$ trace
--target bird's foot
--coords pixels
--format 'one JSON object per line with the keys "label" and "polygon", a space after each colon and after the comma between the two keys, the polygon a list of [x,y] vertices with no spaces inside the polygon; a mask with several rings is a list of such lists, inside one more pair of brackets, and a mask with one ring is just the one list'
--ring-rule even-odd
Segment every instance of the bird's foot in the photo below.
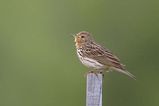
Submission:
{"label": "bird's foot", "polygon": [[86,72],[84,76],[86,77],[88,73],[89,74],[92,73],[96,75],[98,78],[98,74],[102,74],[103,78],[104,76],[104,72],[100,70],[100,71],[95,70],[97,71],[91,71],[93,70]]}
{"label": "bird's foot", "polygon": [[86,72],[84,75],[85,78],[87,75],[87,74],[92,73],[93,73],[95,72],[91,70],[91,71]]}

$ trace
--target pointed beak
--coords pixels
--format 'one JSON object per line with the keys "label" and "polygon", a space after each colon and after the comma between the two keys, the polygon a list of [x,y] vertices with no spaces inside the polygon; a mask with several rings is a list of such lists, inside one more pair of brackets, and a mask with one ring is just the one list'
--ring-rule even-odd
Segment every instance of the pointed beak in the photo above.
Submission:
{"label": "pointed beak", "polygon": [[74,42],[76,42],[76,35],[73,34],[72,36],[74,37]]}
{"label": "pointed beak", "polygon": [[76,36],[74,36],[74,42],[78,41],[77,40]]}

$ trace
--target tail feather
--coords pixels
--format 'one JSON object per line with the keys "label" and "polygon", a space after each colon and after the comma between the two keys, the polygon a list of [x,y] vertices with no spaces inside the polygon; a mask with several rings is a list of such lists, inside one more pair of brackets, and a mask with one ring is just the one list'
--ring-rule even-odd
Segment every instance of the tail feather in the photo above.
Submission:
{"label": "tail feather", "polygon": [[136,80],[136,77],[128,71],[127,70],[123,70],[113,67],[111,68],[116,71],[126,75],[135,80]]}

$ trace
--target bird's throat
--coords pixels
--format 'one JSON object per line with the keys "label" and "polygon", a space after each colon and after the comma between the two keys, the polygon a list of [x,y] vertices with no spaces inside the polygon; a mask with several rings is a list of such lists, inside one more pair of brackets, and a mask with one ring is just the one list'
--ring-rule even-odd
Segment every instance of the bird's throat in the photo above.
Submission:
{"label": "bird's throat", "polygon": [[83,44],[81,43],[76,42],[75,46],[77,47],[75,48],[81,48]]}

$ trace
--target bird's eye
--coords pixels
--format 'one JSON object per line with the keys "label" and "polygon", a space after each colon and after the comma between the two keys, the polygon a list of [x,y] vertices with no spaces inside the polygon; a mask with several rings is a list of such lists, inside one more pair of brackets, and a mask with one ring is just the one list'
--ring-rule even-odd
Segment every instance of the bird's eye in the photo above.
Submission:
{"label": "bird's eye", "polygon": [[81,38],[84,38],[84,36],[81,36]]}

